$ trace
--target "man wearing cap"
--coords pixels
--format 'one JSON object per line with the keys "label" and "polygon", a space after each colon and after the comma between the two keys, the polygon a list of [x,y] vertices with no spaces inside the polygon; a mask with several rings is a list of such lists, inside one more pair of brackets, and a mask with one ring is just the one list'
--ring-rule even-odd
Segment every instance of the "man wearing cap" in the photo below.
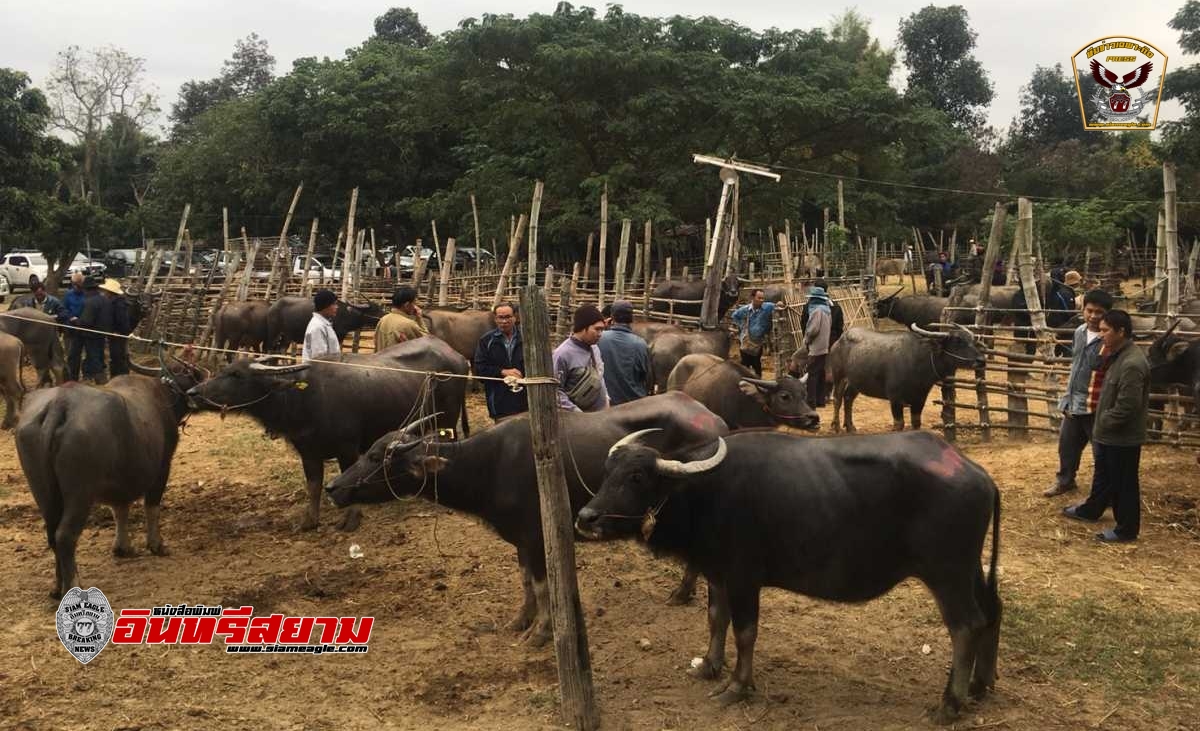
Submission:
{"label": "man wearing cap", "polygon": [[332,320],[336,315],[338,308],[336,295],[328,289],[320,289],[314,296],[314,312],[306,329],[302,353],[302,361],[308,361],[321,356],[341,353],[341,343],[332,325]]}
{"label": "man wearing cap", "polygon": [[127,338],[118,336],[129,335],[133,329],[128,302],[122,287],[117,279],[107,278],[99,287],[101,294],[111,302],[112,314],[112,331],[114,335],[108,337],[109,363],[109,373],[111,377],[130,373],[127,345]]}
{"label": "man wearing cap", "polygon": [[757,377],[762,378],[762,366],[761,361],[763,345],[772,327],[772,320],[775,303],[765,301],[763,289],[754,289],[751,294],[751,302],[736,309],[730,318],[738,328],[740,359],[742,364],[754,371]]}
{"label": "man wearing cap", "polygon": [[558,382],[557,396],[560,409],[575,411],[598,411],[609,407],[609,398],[605,387],[603,358],[597,345],[604,330],[604,319],[598,308],[586,303],[575,312],[572,333],[553,353],[554,374]]}
{"label": "man wearing cap", "polygon": [[646,396],[649,367],[648,345],[644,339],[632,331],[633,313],[633,304],[625,300],[619,300],[613,303],[611,311],[612,325],[602,333],[598,345],[604,366],[604,383],[613,406],[635,400]]}
{"label": "man wearing cap", "polygon": [[[493,318],[497,327],[481,337],[476,347],[473,360],[473,371],[476,376],[488,378],[524,377],[525,368],[522,343],[516,305],[503,301],[492,308]],[[524,388],[514,392],[506,383],[494,380],[483,381],[489,415],[493,420],[498,421],[506,417],[528,411],[527,393]]]}
{"label": "man wearing cap", "polygon": [[76,342],[83,351],[82,376],[100,385],[106,383],[104,351],[106,340],[105,333],[113,332],[113,310],[111,301],[108,296],[101,294],[98,284],[92,277],[86,277],[84,284],[85,297],[82,312],[77,322],[80,327],[89,329],[86,331],[78,331],[72,342],[72,351],[76,349]]}
{"label": "man wearing cap", "polygon": [[375,346],[377,352],[393,345],[430,334],[422,322],[421,311],[416,302],[417,292],[412,286],[402,286],[395,291],[392,297],[392,310],[379,321],[375,331]]}

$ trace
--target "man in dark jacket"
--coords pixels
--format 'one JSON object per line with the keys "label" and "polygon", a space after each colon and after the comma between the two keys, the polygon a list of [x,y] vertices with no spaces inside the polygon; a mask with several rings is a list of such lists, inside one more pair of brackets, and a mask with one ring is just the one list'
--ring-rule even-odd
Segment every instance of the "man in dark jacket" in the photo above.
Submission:
{"label": "man in dark jacket", "polygon": [[[103,296],[110,301],[112,309],[112,332],[116,335],[128,335],[134,330],[129,309],[129,305],[122,287],[117,280],[109,278],[99,287]],[[109,336],[108,340],[109,356],[109,373],[113,377],[130,373],[126,338]]]}
{"label": "man in dark jacket", "polygon": [[613,323],[601,336],[598,346],[604,363],[604,380],[612,406],[646,397],[649,371],[649,357],[647,343],[643,338],[632,331],[633,307],[631,301],[619,300],[612,304],[611,313]]}
{"label": "man in dark jacket", "polygon": [[109,296],[101,294],[97,283],[90,276],[85,283],[85,294],[83,310],[78,320],[79,326],[95,332],[77,331],[77,337],[73,339],[73,347],[77,341],[84,351],[83,370],[83,377],[102,385],[106,382],[104,350],[107,336],[100,334],[113,332],[113,309]]}
{"label": "man in dark jacket", "polygon": [[[474,375],[491,378],[515,377],[523,379],[525,370],[521,337],[516,306],[509,303],[502,303],[493,307],[493,317],[498,327],[486,333],[478,342],[473,359]],[[501,381],[483,381],[489,415],[496,421],[508,416],[528,411],[527,394],[523,388],[515,394],[511,387]]]}
{"label": "man in dark jacket", "polygon": [[[78,271],[71,275],[71,287],[64,296],[62,308],[57,316],[58,320],[61,324],[76,326],[80,325],[79,321],[83,311],[85,296],[84,286],[85,282],[84,275]],[[79,380],[80,368],[84,342],[80,332],[75,330],[63,329],[67,348],[67,365],[66,380]]]}
{"label": "man in dark jacket", "polygon": [[1091,494],[1084,503],[1064,509],[1063,514],[1072,519],[1095,523],[1111,504],[1116,524],[1113,529],[1104,530],[1095,537],[1104,542],[1123,542],[1136,540],[1140,527],[1140,500],[1139,469],[1141,446],[1146,441],[1149,398],[1149,364],[1141,349],[1134,343],[1131,318],[1124,310],[1109,310],[1101,320],[1100,329],[1103,346],[1093,362],[1093,372],[1088,398],[1096,406],[1093,433],[1095,468]]}

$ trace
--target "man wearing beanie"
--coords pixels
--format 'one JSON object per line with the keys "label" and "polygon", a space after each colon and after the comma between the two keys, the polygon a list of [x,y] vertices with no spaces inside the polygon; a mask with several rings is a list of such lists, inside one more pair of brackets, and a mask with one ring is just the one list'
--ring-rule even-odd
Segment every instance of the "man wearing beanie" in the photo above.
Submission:
{"label": "man wearing beanie", "polygon": [[648,346],[644,339],[632,331],[633,307],[631,301],[619,300],[613,303],[611,311],[613,324],[602,335],[598,345],[604,365],[604,383],[613,406],[646,397],[649,366]]}
{"label": "man wearing beanie", "polygon": [[578,308],[574,316],[572,335],[556,348],[553,354],[554,373],[559,383],[557,394],[560,408],[573,411],[599,411],[608,407],[609,400],[604,381],[604,367],[601,353],[597,345],[604,330],[604,317],[594,305],[587,304]]}
{"label": "man wearing beanie", "polygon": [[333,292],[327,289],[320,289],[314,296],[314,312],[306,330],[301,359],[308,361],[321,356],[341,353],[341,343],[332,325],[332,321],[338,310],[337,299]]}

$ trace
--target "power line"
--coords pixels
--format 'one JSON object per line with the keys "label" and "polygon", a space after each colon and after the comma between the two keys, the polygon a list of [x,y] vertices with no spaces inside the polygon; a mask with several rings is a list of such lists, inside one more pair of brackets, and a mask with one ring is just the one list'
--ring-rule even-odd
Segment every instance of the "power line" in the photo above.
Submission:
{"label": "power line", "polygon": [[[1006,191],[982,191],[931,186],[866,178],[856,176],[819,171],[762,162],[753,163],[775,169],[796,172],[808,175],[846,180],[869,184],[882,185],[902,188],[955,194],[983,196],[993,198],[1008,198],[1013,199],[1021,197],[1032,200],[1072,202],[1124,203],[1161,205],[1161,201],[1157,200],[1083,198],[1047,196],[1011,193]],[[1200,201],[1177,201],[1177,205],[1199,205]]]}

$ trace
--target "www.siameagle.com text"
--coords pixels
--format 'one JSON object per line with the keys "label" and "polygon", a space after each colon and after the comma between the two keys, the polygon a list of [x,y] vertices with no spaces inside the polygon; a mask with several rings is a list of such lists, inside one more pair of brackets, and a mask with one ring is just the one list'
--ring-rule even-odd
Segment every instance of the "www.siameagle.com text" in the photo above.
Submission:
{"label": "www.siameagle.com text", "polygon": [[293,653],[310,654],[337,653],[367,653],[369,648],[365,646],[353,645],[348,646],[334,645],[230,645],[226,647],[226,653]]}

